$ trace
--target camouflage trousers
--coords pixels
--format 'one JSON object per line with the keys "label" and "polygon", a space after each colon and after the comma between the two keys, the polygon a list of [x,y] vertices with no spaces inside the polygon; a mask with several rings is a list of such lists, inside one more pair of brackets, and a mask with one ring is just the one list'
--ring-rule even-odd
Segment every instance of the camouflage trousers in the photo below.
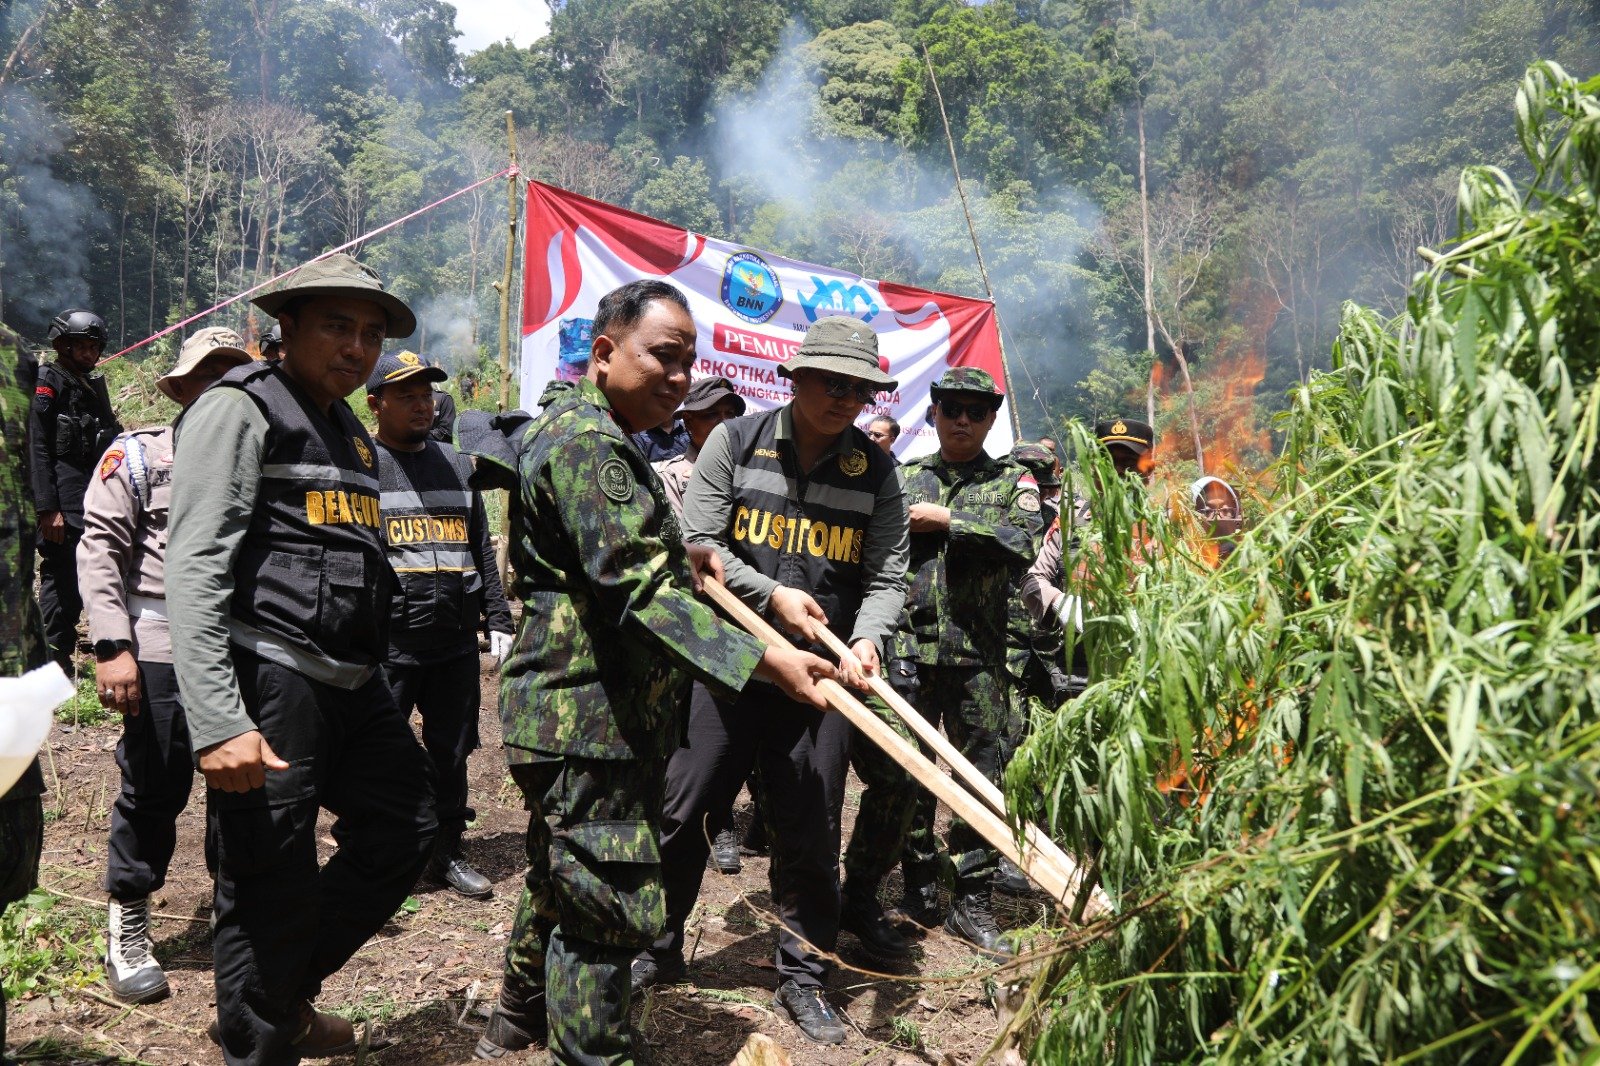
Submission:
{"label": "camouflage trousers", "polygon": [[[43,840],[42,800],[37,796],[0,800],[0,915],[4,914],[8,904],[24,899],[36,885]],[[0,988],[0,1059],[5,1059],[6,1015],[4,992]]]}
{"label": "camouflage trousers", "polygon": [[[902,764],[859,732],[853,730],[850,753],[851,765],[864,787],[852,833],[844,855],[845,893],[875,894],[885,876],[900,859],[922,789]],[[915,701],[916,663],[897,659],[890,662],[885,675],[898,693],[909,701]],[[863,697],[863,702],[896,730],[905,739],[915,742],[910,730],[895,713],[875,697]]]}
{"label": "camouflage trousers", "polygon": [[544,991],[549,1028],[549,1046],[557,1062],[590,1066],[622,1066],[636,1061],[629,1030],[631,960],[661,934],[667,919],[659,853],[659,817],[662,809],[666,762],[552,756],[509,766],[530,813],[526,842],[528,867],[507,951],[505,982],[529,999]]}
{"label": "camouflage trousers", "polygon": [[[913,705],[931,724],[942,726],[950,742],[989,780],[998,783],[1007,758],[1013,752],[1020,727],[1018,708],[1012,697],[1009,675],[1002,664],[990,667],[955,667],[918,664],[917,696]],[[998,851],[964,820],[953,816],[945,844],[955,869],[955,892],[958,896],[986,892],[998,864]],[[931,883],[938,879],[939,855],[934,830],[936,799],[929,793],[921,791],[901,859],[907,885]]]}

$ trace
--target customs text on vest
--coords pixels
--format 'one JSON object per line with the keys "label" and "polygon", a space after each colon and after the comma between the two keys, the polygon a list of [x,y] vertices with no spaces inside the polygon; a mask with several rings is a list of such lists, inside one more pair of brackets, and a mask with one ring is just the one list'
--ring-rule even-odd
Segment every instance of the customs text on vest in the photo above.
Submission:
{"label": "customs text on vest", "polygon": [[239,388],[256,403],[270,422],[262,458],[257,507],[235,563],[232,640],[248,647],[253,632],[283,641],[335,663],[366,666],[384,661],[392,575],[380,533],[380,501],[376,455],[368,433],[342,400],[325,416],[276,365],[253,363],[231,370],[214,388]]}
{"label": "customs text on vest", "polygon": [[781,409],[740,417],[725,423],[733,464],[733,505],[724,539],[734,554],[766,576],[810,593],[827,615],[833,632],[848,641],[862,597],[864,544],[881,485],[895,475],[893,463],[858,427],[847,428],[839,449],[808,473],[800,471],[791,444],[776,440]]}

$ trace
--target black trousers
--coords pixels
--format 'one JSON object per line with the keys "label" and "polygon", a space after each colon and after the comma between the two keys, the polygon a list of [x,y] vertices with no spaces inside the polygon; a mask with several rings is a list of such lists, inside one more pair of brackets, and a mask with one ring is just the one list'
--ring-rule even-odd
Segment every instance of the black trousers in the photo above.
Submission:
{"label": "black trousers", "polygon": [[[0,917],[9,904],[24,899],[37,883],[37,875],[42,851],[43,831],[42,801],[39,796],[0,799]],[[0,986],[0,1059],[5,1059],[6,1013],[4,991]]]}
{"label": "black trousers", "polygon": [[801,941],[829,953],[836,947],[840,909],[839,869],[840,821],[849,756],[850,726],[845,717],[792,702],[770,685],[754,683],[732,703],[715,700],[703,686],[694,685],[686,744],[675,752],[668,765],[660,850],[667,909],[667,930],[651,951],[659,955],[683,951],[684,925],[701,887],[711,836],[724,827],[739,789],[754,767],[758,781],[759,806],[769,831],[771,898],[783,923],[776,956],[779,980],[820,987],[827,974],[826,964]]}
{"label": "black trousers", "polygon": [[468,756],[480,746],[479,713],[481,707],[479,656],[477,652],[422,666],[387,664],[384,669],[391,696],[402,714],[408,718],[415,708],[422,720],[421,741],[434,767],[439,840],[453,848],[476,813],[468,804]]}
{"label": "black trousers", "polygon": [[38,543],[40,588],[39,603],[51,657],[60,665],[69,678],[74,677],[72,666],[77,637],[77,627],[83,608],[78,582],[76,550],[82,535],[82,527],[67,524],[63,542],[56,544],[40,539]]}
{"label": "black trousers", "polygon": [[188,803],[195,774],[188,729],[179,695],[173,664],[140,660],[140,714],[123,718],[123,733],[114,754],[122,777],[121,789],[111,811],[105,887],[110,896],[125,903],[145,897],[163,887],[176,842],[176,820]]}
{"label": "black trousers", "polygon": [[[324,979],[337,971],[395,912],[416,883],[428,859],[436,829],[431,768],[405,717],[396,708],[380,673],[352,692],[316,682],[237,647],[233,656],[246,711],[288,769],[267,772],[265,787],[241,794],[207,790],[207,847],[216,864],[214,974],[223,1057],[230,1066],[277,1066],[300,1061],[292,1046],[299,1002],[316,997]],[[319,806],[333,812],[336,852],[319,869],[316,827]]]}

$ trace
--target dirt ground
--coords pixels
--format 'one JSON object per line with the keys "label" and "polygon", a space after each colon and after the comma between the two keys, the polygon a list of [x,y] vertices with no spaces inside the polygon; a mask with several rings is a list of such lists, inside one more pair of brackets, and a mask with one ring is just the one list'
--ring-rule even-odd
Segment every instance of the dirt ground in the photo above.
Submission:
{"label": "dirt ground", "polygon": [[[762,916],[769,906],[766,857],[747,857],[742,872],[730,877],[709,869],[689,931],[693,951],[689,984],[655,990],[635,1005],[635,1021],[653,1063],[670,1066],[730,1063],[752,1032],[771,1036],[798,1065],[972,1063],[991,1045],[997,1026],[981,959],[937,928],[917,938],[914,959],[892,980],[849,969],[873,969],[852,935],[843,934],[829,995],[852,1031],[845,1045],[826,1048],[812,1044],[773,1006],[775,933]],[[467,901],[425,881],[405,908],[326,986],[318,1007],[373,1021],[400,1041],[392,1048],[364,1056],[367,1063],[430,1066],[470,1062],[483,1022],[481,1008],[496,996],[502,955],[521,883],[526,815],[503,767],[493,672],[485,658],[482,746],[471,761],[472,796],[479,816],[467,836],[467,858],[496,883],[491,901]],[[154,900],[156,951],[170,978],[172,996],[146,1008],[114,1005],[103,984],[53,980],[47,990],[12,1005],[9,1041],[24,1063],[215,1063],[221,1059],[204,1034],[214,1015],[208,924],[212,890],[202,857],[204,798],[200,779],[179,824],[179,849],[167,884]],[[42,885],[69,898],[84,932],[104,927],[102,880],[109,804],[119,785],[113,754],[120,723],[80,727],[58,726],[52,740]],[[996,896],[1001,925],[1026,926],[1045,917],[1042,904]],[[861,786],[852,776],[845,807],[846,834],[853,822]],[[885,900],[899,899],[898,871],[885,889]],[[332,850],[324,814],[322,846]],[[747,798],[741,797],[740,819],[748,818]]]}

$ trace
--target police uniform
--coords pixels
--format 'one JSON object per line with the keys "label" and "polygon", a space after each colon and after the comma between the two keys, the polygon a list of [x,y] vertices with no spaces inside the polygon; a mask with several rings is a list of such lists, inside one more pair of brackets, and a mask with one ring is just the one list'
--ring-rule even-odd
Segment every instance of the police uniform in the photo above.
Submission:
{"label": "police uniform", "polygon": [[[377,444],[382,531],[397,579],[392,599],[389,645],[384,671],[394,702],[407,716],[415,707],[422,719],[421,738],[434,766],[439,827],[434,873],[466,896],[489,895],[490,883],[462,862],[459,849],[466,824],[477,816],[468,804],[468,756],[479,747],[480,673],[477,633],[481,623],[490,633],[511,634],[513,626],[489,538],[488,523],[481,496],[470,487],[471,463],[451,446],[430,438],[415,452]],[[408,353],[382,357],[368,386],[369,394],[389,384],[420,376],[435,381],[445,374]]]}
{"label": "police uniform", "polygon": [[452,444],[454,440],[454,427],[456,419],[456,410],[454,398],[447,392],[435,390],[433,396],[435,411],[434,421],[429,433],[430,439],[446,444]]}
{"label": "police uniform", "polygon": [[[207,789],[207,846],[216,868],[214,958],[219,1037],[226,1062],[266,1065],[299,1061],[313,1001],[322,985],[396,912],[427,862],[436,828],[430,766],[378,670],[388,650],[387,625],[393,577],[380,532],[381,509],[374,443],[342,399],[323,409],[289,375],[296,355],[292,336],[283,364],[251,364],[231,371],[187,410],[177,426],[168,568],[185,579],[168,585],[169,616],[180,689],[197,753],[254,729],[289,767],[265,772],[265,786],[241,793]],[[346,255],[308,265],[254,302],[271,315],[296,296],[360,298],[384,308],[398,336],[415,328],[410,310],[383,290],[375,274]],[[317,840],[318,807],[334,812],[337,849],[319,870]]]}
{"label": "police uniform", "polygon": [[[1017,731],[1016,711],[1005,666],[1010,603],[1023,573],[1035,556],[1040,533],[1037,485],[1029,470],[1007,459],[995,459],[980,450],[974,460],[951,463],[938,452],[905,463],[901,471],[909,505],[932,502],[951,510],[948,531],[911,533],[910,586],[903,625],[917,674],[915,707],[934,725],[942,725],[952,744],[984,775],[998,784],[1008,750],[1006,739]],[[997,868],[998,853],[977,831],[957,816],[951,822],[946,844],[955,869],[955,902],[948,925],[959,920],[978,922],[989,940],[994,935],[988,885]],[[934,833],[935,797],[920,793],[902,858],[909,910],[926,915],[928,891],[938,878],[938,849]],[[989,374],[968,367],[948,370],[933,389],[934,399],[1000,397]]]}
{"label": "police uniform", "polygon": [[29,459],[34,505],[37,512],[60,511],[66,523],[64,539],[58,544],[39,538],[40,603],[52,656],[71,677],[78,621],[83,609],[76,567],[76,549],[83,527],[83,500],[88,481],[108,444],[123,430],[112,409],[103,375],[96,373],[80,375],[55,361],[39,368],[33,396]]}
{"label": "police uniform", "polygon": [[[729,588],[761,611],[778,585],[808,592],[821,607],[833,631],[848,643],[869,638],[882,650],[903,604],[906,518],[900,486],[889,458],[858,427],[849,427],[828,447],[810,471],[798,468],[792,404],[725,422],[713,431],[700,455],[684,506],[689,539],[716,546],[722,557]],[[780,988],[819,989],[828,971],[820,952],[833,951],[839,929],[840,818],[850,743],[849,720],[789,700],[769,685],[753,685],[733,701],[697,690],[692,699],[688,736],[669,766],[662,846],[667,896],[668,931],[651,952],[658,969],[680,969],[684,923],[699,891],[707,852],[706,817],[714,833],[754,766],[770,844],[774,907],[783,921],[776,957]],[[875,333],[854,319],[833,318],[815,324],[785,372],[811,367],[879,383]]]}
{"label": "police uniform", "polygon": [[511,513],[512,591],[524,604],[515,644],[502,669],[501,712],[508,765],[529,809],[526,879],[507,950],[501,997],[478,1052],[482,1058],[530,1045],[547,1017],[550,1047],[559,1062],[618,1063],[633,1061],[628,1026],[631,959],[660,934],[665,918],[658,835],[666,761],[683,730],[682,696],[691,678],[730,692],[745,686],[762,658],[763,644],[723,623],[688,592],[692,580],[680,528],[648,463],[613,419],[610,403],[595,382],[553,382],[541,397],[542,413],[529,424],[521,416],[498,421],[515,435],[511,448],[479,445],[475,412],[462,416],[461,441],[485,471],[503,463],[517,470]]}
{"label": "police uniform", "polygon": [[[48,661],[48,651],[38,607],[33,595],[35,518],[25,459],[30,425],[23,413],[33,389],[34,364],[17,338],[0,326],[0,676],[15,677]],[[0,799],[0,916],[9,904],[24,899],[36,885],[43,840],[42,794],[46,789],[36,760]],[[0,1058],[5,1058],[6,1014],[4,990],[0,987]]]}
{"label": "police uniform", "polygon": [[[124,433],[106,451],[84,497],[84,532],[78,548],[79,580],[97,658],[104,661],[128,651],[137,664],[140,699],[136,714],[125,716],[115,755],[122,783],[110,814],[105,888],[110,898],[107,975],[114,994],[125,1002],[144,1003],[165,996],[168,981],[150,952],[148,897],[163,886],[176,843],[176,819],[188,803],[194,775],[193,756],[174,669],[167,620],[164,565],[172,484],[173,434],[169,426]],[[250,361],[241,337],[229,330],[211,327],[190,336],[172,373],[157,382],[170,397],[170,383],[213,357],[238,365]]]}

